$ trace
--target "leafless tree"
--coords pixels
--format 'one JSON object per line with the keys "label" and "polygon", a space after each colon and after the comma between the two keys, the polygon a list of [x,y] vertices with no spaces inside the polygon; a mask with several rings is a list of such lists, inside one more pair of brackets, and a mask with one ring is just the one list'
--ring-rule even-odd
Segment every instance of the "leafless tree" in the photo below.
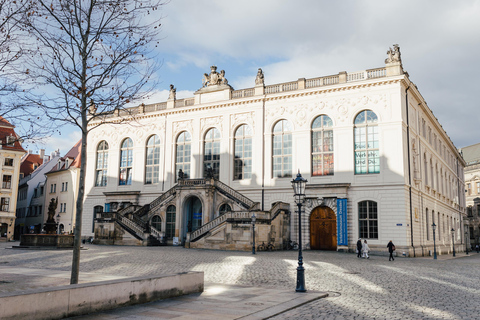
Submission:
{"label": "leafless tree", "polygon": [[97,126],[108,122],[112,114],[118,114],[119,110],[143,97],[149,90],[146,85],[153,87],[152,76],[158,66],[154,58],[154,47],[158,44],[161,18],[158,8],[165,3],[159,0],[32,0],[32,8],[22,20],[27,31],[37,39],[38,53],[31,56],[24,71],[29,74],[38,86],[36,92],[43,91],[41,95],[30,95],[30,102],[43,110],[51,120],[71,123],[78,127],[82,134],[80,180],[76,207],[75,234],[71,280],[71,284],[78,284],[83,203],[84,199],[87,138],[88,132]]}
{"label": "leafless tree", "polygon": [[39,139],[46,136],[49,132],[48,128],[44,125],[38,125],[42,113],[36,108],[30,108],[20,96],[27,90],[21,85],[21,81],[26,79],[18,67],[22,57],[31,49],[26,42],[25,34],[22,29],[19,19],[24,13],[30,9],[30,0],[0,0],[0,116],[17,126],[18,139],[25,140]]}

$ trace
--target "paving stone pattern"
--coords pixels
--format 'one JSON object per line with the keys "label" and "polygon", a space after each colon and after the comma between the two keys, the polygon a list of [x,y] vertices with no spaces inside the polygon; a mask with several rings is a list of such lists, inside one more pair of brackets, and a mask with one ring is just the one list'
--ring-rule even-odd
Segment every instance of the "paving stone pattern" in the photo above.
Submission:
{"label": "paving stone pattern", "polygon": [[[397,258],[390,263],[387,256],[373,256],[369,259],[358,259],[355,254],[319,251],[304,251],[306,290],[329,292],[329,297],[313,301],[276,316],[272,319],[480,319],[480,255],[460,253],[454,260],[451,256],[440,256],[437,261],[430,258]],[[87,250],[81,252],[80,273],[126,276],[138,276],[164,274],[188,271],[204,271],[206,283],[250,286],[280,289],[295,289],[296,279],[297,251],[260,252],[253,256],[250,252],[240,252],[186,249],[179,247],[131,247],[86,245]],[[50,274],[60,271],[70,271],[72,251],[33,251],[6,249],[12,243],[0,243],[0,268],[18,268],[47,269]],[[37,281],[32,274],[24,280],[7,275],[0,274],[0,292],[9,292],[50,285],[52,277]],[[53,278],[56,285],[68,284],[68,279]]]}

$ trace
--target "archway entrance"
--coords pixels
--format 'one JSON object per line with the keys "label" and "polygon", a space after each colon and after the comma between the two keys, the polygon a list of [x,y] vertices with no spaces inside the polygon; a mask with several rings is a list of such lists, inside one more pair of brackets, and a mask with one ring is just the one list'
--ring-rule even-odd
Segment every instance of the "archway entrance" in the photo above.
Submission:
{"label": "archway entrance", "polygon": [[316,207],[312,212],[310,216],[310,248],[318,250],[336,250],[337,248],[336,220],[336,216],[332,209],[325,207]]}
{"label": "archway entrance", "polygon": [[184,222],[185,222],[184,226],[185,234],[188,232],[192,232],[198,229],[202,224],[202,204],[199,198],[192,196],[185,202],[184,207]]}

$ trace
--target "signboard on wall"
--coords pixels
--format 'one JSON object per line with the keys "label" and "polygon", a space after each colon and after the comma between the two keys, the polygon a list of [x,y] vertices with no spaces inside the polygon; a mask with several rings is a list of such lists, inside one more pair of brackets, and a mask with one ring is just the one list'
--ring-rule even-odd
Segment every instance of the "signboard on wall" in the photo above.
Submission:
{"label": "signboard on wall", "polygon": [[347,199],[337,199],[337,245],[340,246],[347,246],[348,244],[347,211]]}

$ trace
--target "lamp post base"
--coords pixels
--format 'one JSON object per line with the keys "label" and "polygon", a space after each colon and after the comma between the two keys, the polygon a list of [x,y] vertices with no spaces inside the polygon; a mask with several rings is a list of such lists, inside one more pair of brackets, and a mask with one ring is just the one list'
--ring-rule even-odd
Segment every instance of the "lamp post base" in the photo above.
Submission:
{"label": "lamp post base", "polygon": [[307,291],[305,287],[305,281],[304,270],[303,266],[298,266],[297,269],[297,277],[296,292],[305,292]]}

